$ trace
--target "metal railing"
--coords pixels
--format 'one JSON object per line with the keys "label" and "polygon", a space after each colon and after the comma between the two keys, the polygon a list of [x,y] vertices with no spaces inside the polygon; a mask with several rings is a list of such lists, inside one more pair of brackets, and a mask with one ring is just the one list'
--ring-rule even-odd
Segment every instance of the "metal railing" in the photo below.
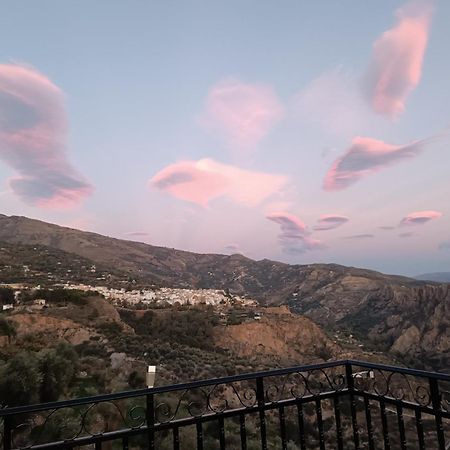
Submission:
{"label": "metal railing", "polygon": [[0,409],[3,450],[24,449],[177,449],[264,449],[302,450],[349,449],[387,450],[432,449],[445,450],[450,440],[450,375],[401,368],[350,360],[340,361],[253,373],[195,382],[37,405]]}

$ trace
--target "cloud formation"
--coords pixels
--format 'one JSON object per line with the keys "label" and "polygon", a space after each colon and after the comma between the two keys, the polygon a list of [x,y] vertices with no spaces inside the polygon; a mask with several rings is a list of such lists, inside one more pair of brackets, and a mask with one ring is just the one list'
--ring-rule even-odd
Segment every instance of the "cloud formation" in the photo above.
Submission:
{"label": "cloud formation", "polygon": [[71,165],[66,154],[67,120],[63,102],[63,93],[49,79],[33,69],[17,65],[0,65],[0,159],[18,173],[9,182],[12,191],[28,204],[44,207],[52,207],[56,208],[73,206],[92,193],[92,187]]}
{"label": "cloud formation", "polygon": [[416,87],[420,80],[424,55],[426,49],[433,10],[433,2],[426,0],[410,1],[396,12],[398,21],[394,27],[384,32],[375,42],[373,48],[373,56],[365,77],[365,85],[371,105],[375,112],[392,117],[398,116],[404,111],[407,98],[411,91]]}
{"label": "cloud formation", "polygon": [[350,148],[339,158],[334,163],[326,175],[323,186],[326,191],[338,191],[347,188],[365,176],[378,172],[383,169],[403,161],[410,160],[419,154],[424,148],[428,140],[417,141],[404,145],[396,145],[388,144],[382,141],[371,138],[357,136],[352,141]]}
{"label": "cloud formation", "polygon": [[422,225],[429,222],[442,216],[441,212],[430,210],[422,211],[410,213],[401,220],[400,225],[401,226]]}
{"label": "cloud formation", "polygon": [[235,79],[228,79],[220,82],[211,88],[206,99],[205,108],[202,118],[202,123],[208,128],[220,135],[232,149],[237,150],[251,151],[271,130],[283,117],[283,107],[271,87],[261,84],[247,84]]}
{"label": "cloud formation", "polygon": [[319,219],[313,229],[317,231],[322,231],[334,229],[339,227],[348,222],[349,220],[346,216],[332,215],[322,215]]}
{"label": "cloud formation", "polygon": [[416,236],[414,233],[408,232],[403,232],[405,233],[400,233],[398,236],[401,238],[407,238],[411,237]]}
{"label": "cloud formation", "polygon": [[239,244],[235,243],[230,243],[226,245],[225,244],[224,249],[225,253],[230,254],[242,254],[242,250],[240,248]]}
{"label": "cloud formation", "polygon": [[130,231],[132,232],[127,232],[126,231],[125,236],[136,237],[145,237],[149,236],[149,234],[148,232],[140,231]]}
{"label": "cloud formation", "polygon": [[372,234],[356,234],[358,235],[353,235],[345,237],[345,239],[369,239],[374,238],[374,235]]}
{"label": "cloud formation", "polygon": [[439,249],[442,250],[450,250],[450,241],[445,241],[440,244],[439,245]]}
{"label": "cloud formation", "polygon": [[335,135],[348,137],[367,128],[367,124],[373,122],[371,111],[359,92],[358,79],[354,74],[345,70],[341,67],[325,72],[316,77],[304,88],[293,97],[293,112],[309,128],[319,128],[320,132],[331,133]]}
{"label": "cloud formation", "polygon": [[167,166],[150,179],[150,186],[168,193],[174,197],[205,206],[212,200],[219,197],[223,197],[238,203],[250,206],[256,206],[273,195],[280,192],[287,183],[288,179],[284,176],[246,170],[217,162],[211,159],[203,159],[196,161],[183,161]]}
{"label": "cloud formation", "polygon": [[266,218],[276,223],[280,226],[281,232],[278,236],[279,241],[282,248],[285,253],[297,254],[306,252],[310,250],[321,249],[325,247],[321,241],[311,238],[306,226],[296,215],[283,212],[272,212],[267,215]]}

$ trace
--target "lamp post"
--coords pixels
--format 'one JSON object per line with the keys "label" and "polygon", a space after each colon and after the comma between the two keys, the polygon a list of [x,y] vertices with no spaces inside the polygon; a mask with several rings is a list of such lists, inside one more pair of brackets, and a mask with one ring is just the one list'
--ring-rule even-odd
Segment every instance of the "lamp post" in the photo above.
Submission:
{"label": "lamp post", "polygon": [[155,380],[156,370],[156,366],[149,366],[151,365],[147,366],[146,377],[146,382],[147,388],[151,388],[154,386]]}

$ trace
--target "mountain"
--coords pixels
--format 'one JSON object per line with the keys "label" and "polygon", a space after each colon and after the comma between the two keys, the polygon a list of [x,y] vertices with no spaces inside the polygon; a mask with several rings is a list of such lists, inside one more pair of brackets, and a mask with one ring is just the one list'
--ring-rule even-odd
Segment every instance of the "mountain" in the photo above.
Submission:
{"label": "mountain", "polygon": [[442,283],[450,283],[450,272],[437,272],[433,273],[428,273],[419,275],[414,277],[415,279],[427,281],[432,281]]}
{"label": "mountain", "polygon": [[20,247],[22,253],[27,254],[25,247],[30,246],[50,252],[62,252],[66,261],[78,261],[84,268],[88,264],[94,264],[105,273],[99,279],[134,279],[137,284],[178,287],[224,289],[234,294],[254,298],[264,305],[288,305],[292,311],[309,317],[332,333],[342,333],[363,340],[367,345],[400,355],[410,363],[438,369],[447,369],[450,364],[450,285],[424,281],[367,270],[330,264],[291,265],[268,260],[254,261],[241,255],[199,254],[107,237],[98,234],[66,228],[22,217],[0,216],[0,240],[7,245]]}

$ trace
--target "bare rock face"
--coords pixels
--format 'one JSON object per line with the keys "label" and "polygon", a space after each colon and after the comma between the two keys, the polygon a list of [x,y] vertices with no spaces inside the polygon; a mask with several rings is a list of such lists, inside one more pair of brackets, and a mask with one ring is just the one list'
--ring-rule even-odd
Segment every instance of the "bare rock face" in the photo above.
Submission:
{"label": "bare rock face", "polygon": [[300,288],[288,302],[292,309],[301,314],[307,315],[323,326],[349,329],[361,339],[366,340],[379,348],[422,362],[427,367],[448,371],[450,364],[450,285],[405,283],[393,277],[387,281],[373,279],[363,283],[345,276],[311,293],[305,282],[302,287],[307,289],[308,295],[304,296]]}
{"label": "bare rock face", "polygon": [[327,360],[331,358],[338,358],[343,354],[343,350],[329,338],[325,334],[321,328],[308,318],[292,314],[286,307],[275,307],[265,309],[261,320],[228,326],[224,328],[217,329],[215,335],[215,345],[224,348],[241,357],[251,357],[257,355],[262,355],[273,358],[280,356],[294,364],[300,364],[310,362]]}
{"label": "bare rock face", "polygon": [[408,328],[398,337],[394,343],[391,348],[392,351],[400,353],[404,353],[412,351],[417,351],[420,345],[420,341],[421,335],[420,331],[414,324]]}
{"label": "bare rock face", "polygon": [[57,318],[48,316],[41,314],[20,313],[10,316],[10,320],[15,324],[18,336],[21,336],[32,333],[41,333],[47,335],[48,339],[61,340],[65,340],[74,345],[76,345],[89,340],[91,336],[95,334],[93,330],[80,326],[80,324],[68,319]]}

